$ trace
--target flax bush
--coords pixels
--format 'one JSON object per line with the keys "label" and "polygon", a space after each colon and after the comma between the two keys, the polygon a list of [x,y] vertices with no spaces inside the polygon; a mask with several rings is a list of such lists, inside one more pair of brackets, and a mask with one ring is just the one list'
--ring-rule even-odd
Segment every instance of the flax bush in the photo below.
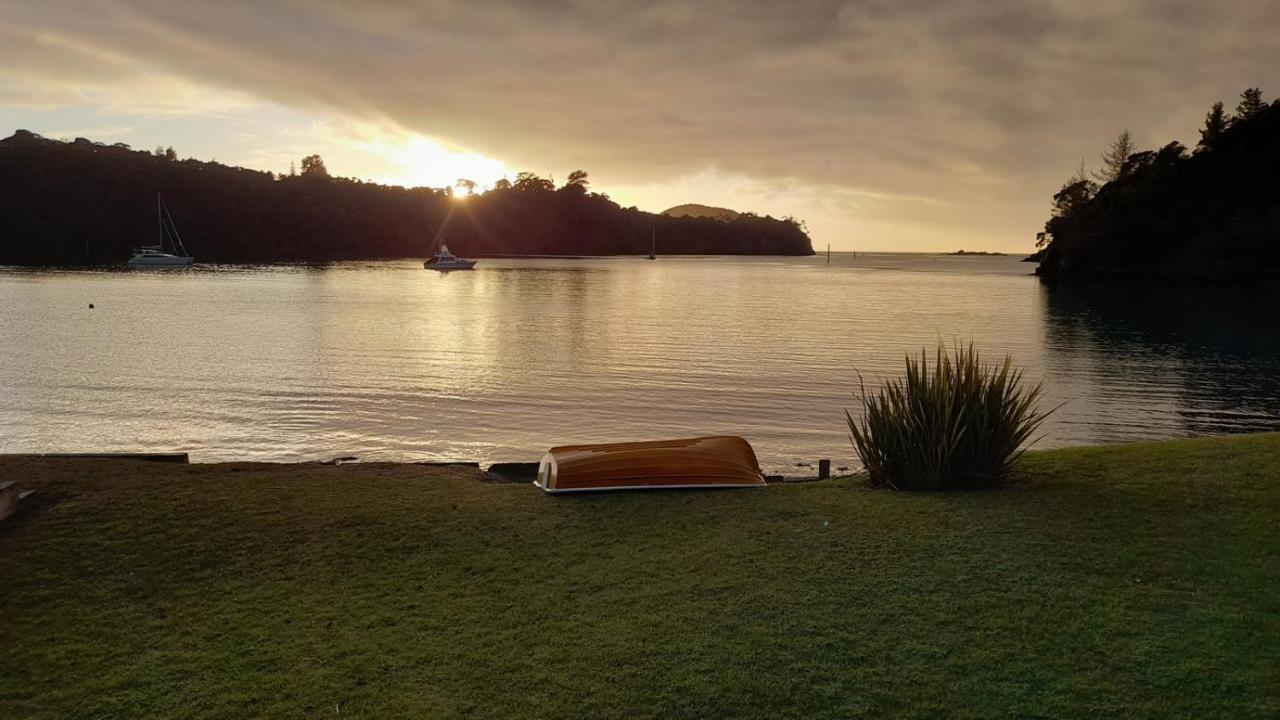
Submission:
{"label": "flax bush", "polygon": [[1014,367],[1011,355],[998,364],[984,364],[973,345],[957,345],[952,353],[939,346],[931,365],[924,349],[918,358],[906,357],[906,374],[869,394],[860,377],[862,416],[857,420],[846,410],[852,442],[874,485],[902,490],[949,491],[992,487],[1002,481],[1038,427],[1050,413],[1040,413],[1036,406],[1042,395],[1042,384],[1024,385],[1022,369]]}

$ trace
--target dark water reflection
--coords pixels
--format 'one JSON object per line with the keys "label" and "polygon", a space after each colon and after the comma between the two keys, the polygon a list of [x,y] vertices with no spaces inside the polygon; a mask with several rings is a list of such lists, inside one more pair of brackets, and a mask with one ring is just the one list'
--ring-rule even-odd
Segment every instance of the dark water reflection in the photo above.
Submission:
{"label": "dark water reflection", "polygon": [[[1069,385],[1087,379],[1086,387],[1073,388],[1089,409],[1088,417],[1075,421],[1076,430],[1093,442],[1280,429],[1280,326],[1275,315],[1277,296],[1267,291],[1217,287],[1171,288],[1167,287],[1102,285],[1044,287],[1046,370],[1049,381]],[[1079,408],[1072,408],[1071,416],[1079,416]]]}

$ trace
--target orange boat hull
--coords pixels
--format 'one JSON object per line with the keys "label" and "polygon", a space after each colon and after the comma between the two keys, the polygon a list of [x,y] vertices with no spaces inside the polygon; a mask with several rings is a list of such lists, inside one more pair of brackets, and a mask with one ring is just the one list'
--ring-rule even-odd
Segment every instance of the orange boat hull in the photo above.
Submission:
{"label": "orange boat hull", "polygon": [[567,446],[552,448],[542,459],[535,484],[550,493],[601,490],[748,487],[765,485],[754,451],[746,440],[734,435],[647,442]]}

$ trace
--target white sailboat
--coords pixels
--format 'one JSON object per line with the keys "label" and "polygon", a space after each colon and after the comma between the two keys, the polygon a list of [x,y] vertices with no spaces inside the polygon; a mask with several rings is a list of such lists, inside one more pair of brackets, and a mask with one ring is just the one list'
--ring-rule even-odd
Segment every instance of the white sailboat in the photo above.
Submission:
{"label": "white sailboat", "polygon": [[[133,255],[127,263],[130,268],[148,268],[187,267],[192,265],[194,261],[183,245],[175,225],[160,194],[157,192],[157,210],[160,244],[138,247],[133,250]],[[166,239],[168,239],[172,252],[166,252]]]}

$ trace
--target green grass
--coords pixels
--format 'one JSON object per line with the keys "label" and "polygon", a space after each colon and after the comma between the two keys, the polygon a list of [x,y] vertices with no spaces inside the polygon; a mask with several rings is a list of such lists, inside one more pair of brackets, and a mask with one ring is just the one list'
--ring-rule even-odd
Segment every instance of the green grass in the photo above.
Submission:
{"label": "green grass", "polygon": [[955,496],[874,491],[853,480],[731,491],[544,496],[528,486],[476,483],[472,471],[400,466],[164,466],[139,463],[0,459],[0,479],[20,479],[40,488],[42,505],[0,525],[0,718],[196,717],[850,717],[1277,717],[1280,706],[1280,434],[1029,453],[1008,488]]}

